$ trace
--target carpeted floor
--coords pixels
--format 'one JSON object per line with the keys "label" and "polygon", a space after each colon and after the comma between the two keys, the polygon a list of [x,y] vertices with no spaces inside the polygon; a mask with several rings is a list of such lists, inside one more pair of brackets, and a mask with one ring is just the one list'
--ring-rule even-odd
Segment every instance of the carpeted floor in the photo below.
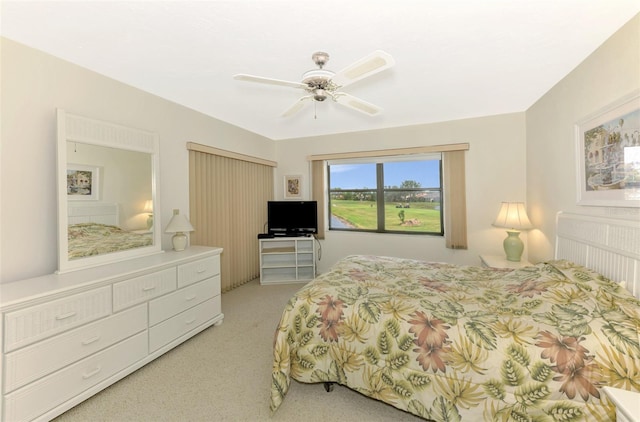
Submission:
{"label": "carpeted floor", "polygon": [[255,280],[222,296],[222,306],[225,317],[222,326],[210,328],[98,394],[58,417],[56,421],[63,422],[134,421],[139,422],[158,421],[325,421],[334,419],[346,421],[422,421],[418,418],[380,402],[370,399],[339,385],[330,393],[325,392],[322,384],[303,384],[294,381],[281,407],[272,415],[269,409],[269,399],[273,335],[281,313],[289,297],[300,288],[301,284],[262,286]]}

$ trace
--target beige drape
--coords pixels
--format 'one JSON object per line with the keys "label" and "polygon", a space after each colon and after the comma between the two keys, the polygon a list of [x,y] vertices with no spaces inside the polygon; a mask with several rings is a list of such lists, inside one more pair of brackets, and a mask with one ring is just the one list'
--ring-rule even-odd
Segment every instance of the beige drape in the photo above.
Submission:
{"label": "beige drape", "polygon": [[465,182],[465,151],[469,149],[469,143],[453,144],[382,150],[335,153],[308,156],[308,160],[311,162],[312,184],[312,199],[318,201],[318,223],[323,226],[321,231],[319,227],[319,238],[324,238],[324,224],[326,220],[326,209],[325,200],[327,196],[325,167],[326,169],[326,160],[339,159],[379,157],[420,154],[440,152],[443,158],[444,226],[444,235],[447,249],[467,249],[466,187]]}
{"label": "beige drape", "polygon": [[259,276],[259,258],[257,234],[263,232],[267,217],[267,201],[273,199],[273,167],[275,163],[191,143],[188,143],[189,155],[189,178],[190,218],[195,230],[191,235],[191,244],[222,247],[224,250],[221,256],[221,288],[224,293]]}
{"label": "beige drape", "polygon": [[465,151],[450,151],[443,153],[443,164],[444,218],[444,231],[446,247],[452,249],[467,249],[467,233],[466,200],[465,163]]}
{"label": "beige drape", "polygon": [[326,176],[325,178],[325,161],[321,160],[316,160],[311,162],[311,169],[312,177],[311,186],[312,200],[317,201],[318,219],[318,233],[316,237],[319,239],[325,239],[326,200],[325,185]]}

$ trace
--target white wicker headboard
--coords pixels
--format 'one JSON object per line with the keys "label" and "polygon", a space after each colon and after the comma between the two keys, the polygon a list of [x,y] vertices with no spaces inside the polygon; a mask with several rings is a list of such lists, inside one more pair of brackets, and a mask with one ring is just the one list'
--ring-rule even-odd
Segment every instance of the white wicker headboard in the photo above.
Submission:
{"label": "white wicker headboard", "polygon": [[557,216],[555,258],[560,259],[566,259],[592,269],[617,282],[626,282],[626,287],[635,297],[640,298],[640,221],[629,220],[598,216],[576,214],[560,212]]}
{"label": "white wicker headboard", "polygon": [[79,203],[69,201],[68,206],[68,224],[88,223],[89,222],[119,226],[119,207],[117,203]]}

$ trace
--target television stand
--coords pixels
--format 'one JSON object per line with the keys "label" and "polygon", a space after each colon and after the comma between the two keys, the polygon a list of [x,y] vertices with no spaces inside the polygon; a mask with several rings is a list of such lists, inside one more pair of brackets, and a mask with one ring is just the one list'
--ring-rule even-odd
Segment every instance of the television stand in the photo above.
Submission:
{"label": "television stand", "polygon": [[263,238],[259,239],[260,270],[260,282],[262,285],[291,283],[305,283],[315,278],[316,266],[316,255],[314,242],[314,238],[301,234],[298,236],[276,236],[273,238]]}

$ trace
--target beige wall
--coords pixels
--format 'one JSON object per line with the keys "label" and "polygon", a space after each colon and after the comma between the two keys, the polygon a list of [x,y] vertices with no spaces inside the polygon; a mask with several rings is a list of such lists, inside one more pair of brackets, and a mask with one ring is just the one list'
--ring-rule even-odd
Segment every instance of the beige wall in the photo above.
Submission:
{"label": "beige wall", "polygon": [[[56,241],[55,146],[55,107],[63,108],[73,113],[155,132],[160,136],[161,167],[160,171],[161,217],[166,223],[173,208],[188,211],[188,157],[184,142],[193,141],[279,162],[274,182],[278,199],[283,196],[283,175],[304,174],[304,196],[309,197],[308,155],[325,153],[468,142],[471,146],[466,157],[468,181],[467,196],[469,215],[469,251],[446,250],[442,238],[417,236],[329,233],[322,245],[322,260],[318,268],[323,272],[344,254],[367,253],[403,256],[465,264],[477,264],[479,253],[501,254],[504,231],[490,226],[502,201],[527,201],[530,214],[536,229],[522,236],[528,246],[525,251],[533,262],[553,257],[554,215],[560,210],[613,214],[626,218],[639,218],[638,209],[581,207],[576,206],[575,148],[573,126],[576,121],[640,87],[640,19],[638,15],[525,112],[384,130],[274,142],[220,121],[8,40],[2,38],[0,78],[1,94],[0,205],[0,281],[4,282],[53,272],[56,268],[57,245]],[[170,248],[169,236],[163,235],[163,248]]]}
{"label": "beige wall", "polygon": [[[1,58],[0,77],[1,96],[0,203],[0,281],[5,282],[51,273],[57,269],[57,222],[55,169],[56,161],[56,141],[55,108],[62,108],[72,113],[158,133],[160,141],[160,217],[165,225],[169,220],[173,207],[188,213],[188,155],[185,144],[192,141],[271,160],[275,160],[275,145],[273,141],[204,115],[59,59],[3,38],[0,45]],[[170,249],[170,235],[163,235],[163,249]]]}
{"label": "beige wall", "polygon": [[[376,254],[401,256],[411,258],[479,265],[479,253],[502,254],[502,241],[506,235],[505,231],[490,226],[498,212],[501,201],[525,201],[525,113],[510,114],[382,130],[281,141],[277,141],[278,161],[276,180],[276,195],[281,199],[283,195],[283,176],[289,174],[301,174],[305,175],[303,195],[309,199],[309,166],[306,160],[309,154],[317,154],[458,143],[469,143],[470,149],[466,153],[468,225],[469,250],[446,250],[443,237],[363,233],[327,232],[326,239],[322,243],[322,259],[317,267],[323,272],[340,258],[349,254]],[[525,241],[527,234],[523,232],[522,236]]]}
{"label": "beige wall", "polygon": [[530,232],[528,248],[530,257],[535,261],[549,259],[554,255],[555,217],[559,210],[585,213],[604,214],[632,219],[640,218],[639,209],[577,206],[577,165],[574,129],[575,123],[624,96],[640,88],[640,14],[636,16],[617,32],[598,49],[526,111],[527,129],[527,196],[530,216],[534,225],[539,229]]}

